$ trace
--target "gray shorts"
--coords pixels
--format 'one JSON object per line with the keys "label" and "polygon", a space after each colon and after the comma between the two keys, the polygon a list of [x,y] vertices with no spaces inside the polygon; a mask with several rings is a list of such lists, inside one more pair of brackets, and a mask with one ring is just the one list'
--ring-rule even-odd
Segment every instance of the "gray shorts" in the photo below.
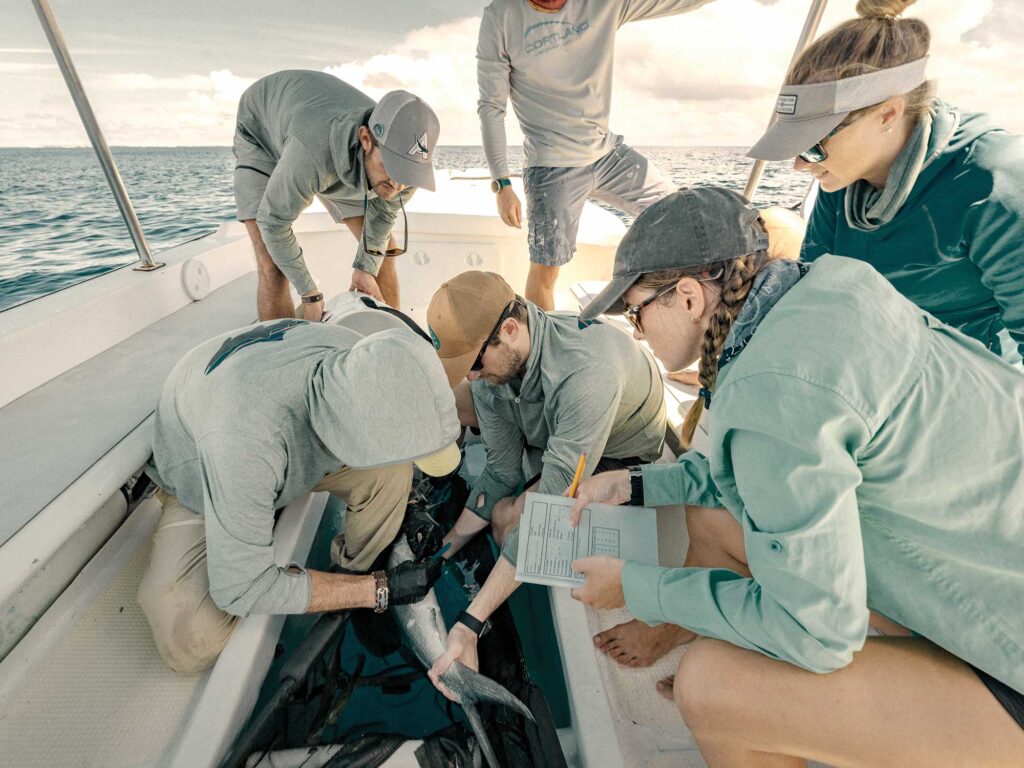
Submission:
{"label": "gray shorts", "polygon": [[613,150],[590,165],[581,167],[529,167],[523,173],[527,213],[530,262],[547,266],[560,266],[569,262],[574,252],[580,217],[587,198],[591,197],[634,216],[652,204],[675,191],[677,187],[641,154],[624,143],[620,136]]}
{"label": "gray shorts", "polygon": [[[271,175],[276,165],[276,160],[263,149],[236,130],[233,146],[236,161],[234,173],[234,190],[236,205],[236,220],[243,221],[255,219]],[[362,199],[330,199],[321,195],[316,195],[320,200],[335,222],[340,223],[345,219],[364,216],[364,204]]]}

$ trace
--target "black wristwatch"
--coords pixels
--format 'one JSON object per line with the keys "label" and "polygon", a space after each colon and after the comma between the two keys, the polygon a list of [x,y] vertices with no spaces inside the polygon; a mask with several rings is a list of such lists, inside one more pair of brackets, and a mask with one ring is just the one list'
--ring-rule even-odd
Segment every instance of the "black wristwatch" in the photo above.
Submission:
{"label": "black wristwatch", "polygon": [[628,467],[631,492],[628,504],[631,506],[644,506],[644,496],[642,470],[640,466]]}
{"label": "black wristwatch", "polygon": [[306,296],[301,297],[301,303],[316,303],[323,300],[324,297],[322,292],[317,292],[317,293]]}
{"label": "black wristwatch", "polygon": [[464,610],[456,616],[456,623],[461,623],[476,635],[478,638],[486,632],[490,625],[488,621],[481,621]]}

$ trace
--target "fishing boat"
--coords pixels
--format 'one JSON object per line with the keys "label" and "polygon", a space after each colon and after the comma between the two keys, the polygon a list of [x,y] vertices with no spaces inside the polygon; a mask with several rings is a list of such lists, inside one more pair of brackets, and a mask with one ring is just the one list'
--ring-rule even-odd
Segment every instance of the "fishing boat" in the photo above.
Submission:
{"label": "fishing boat", "polygon": [[[195,676],[172,673],[161,661],[135,597],[161,509],[141,471],[150,453],[154,410],[163,381],[180,356],[204,339],[255,321],[256,273],[250,241],[241,223],[227,223],[210,235],[165,251],[154,260],[46,1],[33,0],[140,256],[139,262],[0,312],[0,482],[5,498],[0,529],[0,763],[13,766],[169,766],[195,768],[219,766],[251,714],[282,635],[284,616],[252,616],[241,620],[214,667]],[[558,735],[570,766],[703,766],[703,761],[675,708],[654,694],[655,680],[674,671],[681,649],[644,671],[618,666],[596,650],[588,638],[628,617],[624,611],[596,612],[554,588],[549,597],[572,721]],[[505,227],[495,215],[486,172],[439,172],[436,193],[417,195],[408,207],[409,253],[397,262],[405,313],[423,325],[430,296],[442,281],[468,269],[493,270],[522,288],[529,262],[525,231]],[[354,308],[345,293],[355,241],[316,205],[297,219],[295,230],[316,283],[334,300],[335,320],[367,333],[383,320]],[[615,248],[626,227],[613,214],[589,202],[581,219],[577,254],[561,274],[555,300],[559,309],[576,310],[608,280]],[[324,511],[327,494],[311,494],[288,505],[275,528],[275,555],[279,563],[305,562]],[[688,542],[680,509],[661,509],[658,518],[661,563],[680,565]],[[695,392],[666,378],[668,411],[676,429]],[[813,35],[826,3],[815,0],[797,49]],[[386,764],[416,766],[413,742],[400,749]],[[663,460],[674,457],[671,443]]]}

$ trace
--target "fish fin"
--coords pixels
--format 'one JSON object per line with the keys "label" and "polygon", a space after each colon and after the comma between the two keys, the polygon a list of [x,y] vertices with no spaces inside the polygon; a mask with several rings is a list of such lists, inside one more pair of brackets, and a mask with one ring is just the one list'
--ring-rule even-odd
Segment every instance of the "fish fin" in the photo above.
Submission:
{"label": "fish fin", "polygon": [[459,662],[454,662],[463,678],[464,691],[463,696],[463,704],[465,708],[467,702],[486,701],[507,707],[514,710],[532,722],[536,722],[531,712],[520,700],[504,687],[487,677],[463,665]]}
{"label": "fish fin", "polygon": [[474,704],[464,700],[462,705],[471,729],[482,752],[487,765],[491,768],[501,768],[488,736],[482,719]]}

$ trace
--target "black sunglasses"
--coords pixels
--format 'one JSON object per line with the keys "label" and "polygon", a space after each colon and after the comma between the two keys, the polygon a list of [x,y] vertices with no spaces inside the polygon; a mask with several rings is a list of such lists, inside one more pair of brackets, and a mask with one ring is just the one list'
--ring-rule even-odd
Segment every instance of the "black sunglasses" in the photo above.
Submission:
{"label": "black sunglasses", "polygon": [[483,366],[483,357],[487,349],[490,345],[497,335],[502,324],[510,315],[513,309],[519,301],[517,297],[504,309],[494,327],[482,346],[479,354],[471,366],[470,370],[474,372],[482,370]]}
{"label": "black sunglasses", "polygon": [[407,251],[408,241],[408,226],[407,215],[404,208],[404,200],[400,192],[398,197],[403,218],[403,244],[402,248],[389,249],[383,251],[367,248],[365,232],[366,228],[366,214],[368,210],[368,194],[364,190],[364,215],[363,226],[361,232],[361,245],[364,251],[373,256],[380,256],[393,257],[402,255]]}

